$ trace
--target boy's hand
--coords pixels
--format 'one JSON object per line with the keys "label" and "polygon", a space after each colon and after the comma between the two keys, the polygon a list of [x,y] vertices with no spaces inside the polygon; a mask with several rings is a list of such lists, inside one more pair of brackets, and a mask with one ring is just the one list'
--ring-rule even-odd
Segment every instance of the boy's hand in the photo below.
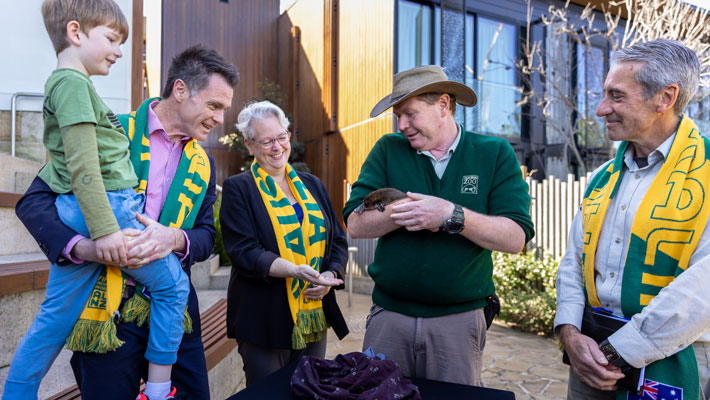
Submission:
{"label": "boy's hand", "polygon": [[95,241],[96,245],[96,253],[99,258],[105,260],[114,265],[124,266],[128,264],[126,246],[124,233],[121,231],[116,231],[116,232],[100,237]]}

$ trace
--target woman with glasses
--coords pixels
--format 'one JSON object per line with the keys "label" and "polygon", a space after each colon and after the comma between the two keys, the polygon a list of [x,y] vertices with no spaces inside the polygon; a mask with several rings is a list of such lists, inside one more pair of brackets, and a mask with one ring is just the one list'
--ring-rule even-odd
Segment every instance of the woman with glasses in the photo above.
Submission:
{"label": "woman with glasses", "polygon": [[341,340],[349,331],[330,287],[341,285],[347,258],[347,244],[345,234],[335,214],[325,187],[319,179],[309,173],[295,172],[288,163],[291,134],[288,130],[289,122],[280,108],[267,101],[251,103],[239,113],[237,126],[254,161],[249,170],[229,178],[224,182],[220,220],[225,248],[233,265],[228,290],[227,335],[237,340],[248,386],[304,355],[324,358],[326,347],[326,329],[330,325]]}

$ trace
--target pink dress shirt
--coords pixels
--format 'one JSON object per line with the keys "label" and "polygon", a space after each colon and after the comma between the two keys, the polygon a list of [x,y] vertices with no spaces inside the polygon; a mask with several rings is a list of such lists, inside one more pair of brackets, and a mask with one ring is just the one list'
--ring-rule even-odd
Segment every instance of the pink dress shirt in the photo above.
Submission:
{"label": "pink dress shirt", "polygon": [[[152,109],[158,104],[157,100],[150,104],[148,115],[148,124],[150,147],[150,164],[146,195],[144,214],[154,220],[158,220],[180,160],[184,146],[191,138],[187,136],[183,136],[174,143],[169,139],[160,121]],[[85,261],[71,256],[71,251],[76,243],[85,236],[76,235],[67,244],[62,252],[63,256],[75,264],[80,264]],[[186,242],[186,250],[185,254],[174,252],[182,262],[189,253],[190,242],[186,233],[181,230]]]}

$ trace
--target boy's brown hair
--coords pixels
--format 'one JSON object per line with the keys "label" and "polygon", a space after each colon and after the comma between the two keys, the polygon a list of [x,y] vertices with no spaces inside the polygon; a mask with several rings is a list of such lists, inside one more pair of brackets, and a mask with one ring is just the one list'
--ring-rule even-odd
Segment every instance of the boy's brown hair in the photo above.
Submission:
{"label": "boy's brown hair", "polygon": [[57,55],[71,44],[67,39],[66,28],[68,23],[73,20],[79,23],[81,31],[87,35],[92,28],[104,25],[117,31],[122,37],[122,44],[127,40],[129,29],[127,20],[117,4],[112,0],[45,0],[42,6],[42,12],[44,23]]}

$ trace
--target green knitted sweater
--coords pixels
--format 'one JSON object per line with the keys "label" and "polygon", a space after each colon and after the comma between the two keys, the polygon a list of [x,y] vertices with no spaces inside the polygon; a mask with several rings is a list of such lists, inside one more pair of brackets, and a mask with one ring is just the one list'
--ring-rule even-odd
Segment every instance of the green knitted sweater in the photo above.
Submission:
{"label": "green knitted sweater", "polygon": [[[379,188],[387,187],[441,197],[483,214],[506,217],[521,225],[528,241],[534,236],[533,224],[529,214],[530,200],[527,185],[522,176],[519,164],[510,145],[503,139],[462,131],[462,137],[441,179],[437,177],[430,159],[411,148],[407,139],[401,134],[384,135],[375,145],[364,164],[359,177],[352,187],[351,197],[344,207],[343,216],[345,221],[367,194]],[[375,283],[372,301],[386,309],[415,317],[436,317],[470,310],[486,306],[485,297],[494,292],[491,251],[479,246],[460,235],[426,231],[411,232],[401,228],[380,237],[374,259],[367,270]]]}

